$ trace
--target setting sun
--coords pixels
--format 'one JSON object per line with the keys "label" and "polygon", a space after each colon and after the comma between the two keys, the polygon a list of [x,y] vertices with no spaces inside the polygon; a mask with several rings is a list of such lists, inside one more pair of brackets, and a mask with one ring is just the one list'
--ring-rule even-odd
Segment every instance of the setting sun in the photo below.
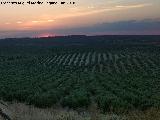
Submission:
{"label": "setting sun", "polygon": [[44,33],[40,34],[34,37],[42,38],[43,36],[43,38],[46,37],[44,38],[48,37],[52,37],[56,36],[50,33]]}

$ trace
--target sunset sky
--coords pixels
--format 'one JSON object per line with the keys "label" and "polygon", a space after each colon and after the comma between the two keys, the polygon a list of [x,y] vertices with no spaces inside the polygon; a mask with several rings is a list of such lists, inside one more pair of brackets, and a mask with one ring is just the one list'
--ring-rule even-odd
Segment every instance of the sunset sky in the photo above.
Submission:
{"label": "sunset sky", "polygon": [[[27,5],[29,4],[22,5],[0,4],[0,38],[9,37],[26,37],[43,36],[55,35],[78,34],[150,34],[160,34],[160,0],[152,0],[154,1],[148,0],[73,0],[38,0],[46,2],[41,5]],[[59,4],[55,5],[51,5],[47,4],[46,1],[54,1],[59,3],[63,1],[68,3],[71,2],[75,2],[75,4],[65,4],[63,5]],[[22,1],[26,2],[29,0],[11,0],[12,1]],[[4,0],[0,0],[0,2],[4,1]],[[94,29],[98,28],[97,31]],[[34,1],[39,1],[37,0],[33,0]]]}

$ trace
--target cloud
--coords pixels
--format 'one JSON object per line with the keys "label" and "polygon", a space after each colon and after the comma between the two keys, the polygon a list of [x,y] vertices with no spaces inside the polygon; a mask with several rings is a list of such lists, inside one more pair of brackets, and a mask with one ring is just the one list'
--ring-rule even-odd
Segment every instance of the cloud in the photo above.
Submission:
{"label": "cloud", "polygon": [[63,29],[52,29],[48,30],[30,31],[29,30],[23,31],[6,31],[0,32],[0,38],[13,37],[32,37],[38,35],[44,34],[45,33],[57,35],[62,35],[79,34],[97,35],[104,34],[110,34],[108,35],[114,34],[118,34],[129,35],[127,34],[137,35],[137,34],[141,35],[145,34],[150,35],[160,35],[160,19],[146,19],[148,20],[144,20],[136,21],[138,20],[123,21],[108,23],[97,24],[92,26],[78,28],[74,28],[68,29],[67,28]]}
{"label": "cloud", "polygon": [[150,6],[153,4],[149,3],[145,3],[147,4],[142,4],[130,5],[120,5],[115,7],[120,8],[124,8],[128,9],[133,8],[138,8]]}
{"label": "cloud", "polygon": [[[107,12],[110,13],[115,12],[113,11],[124,12],[120,10],[126,10],[131,9],[141,8],[153,5],[150,3],[132,4],[128,5],[124,5],[121,3],[122,4],[109,6],[102,4],[104,5],[89,5],[86,7],[74,7],[70,8],[70,11],[65,14],[54,15],[50,15],[46,14],[39,16],[38,19],[34,19],[26,20],[20,21],[22,20],[15,21],[15,23],[10,19],[11,21],[4,22],[1,28],[7,30],[11,29],[22,30],[41,29],[45,27],[45,30],[47,27],[50,28],[50,26],[56,26],[56,24],[60,26],[67,22],[67,20],[71,19],[70,21],[78,17],[80,17],[84,19],[88,19],[88,20],[94,16],[96,16],[102,13],[106,14]],[[107,17],[102,17],[102,19],[107,19]],[[98,20],[92,20],[94,22]],[[82,23],[78,23],[81,25],[82,25]],[[61,22],[64,21],[66,22]],[[5,26],[8,25],[7,27]],[[74,21],[73,23],[75,23]],[[10,23],[10,27],[9,25]],[[86,21],[87,23],[87,20]],[[67,27],[67,24],[66,25]]]}
{"label": "cloud", "polygon": [[80,8],[74,7],[76,8],[70,8],[73,10],[75,9],[75,14],[71,13],[73,14],[68,14],[61,16],[56,17],[56,19],[61,19],[71,17],[83,16],[102,13],[104,12],[115,11],[125,10],[137,8],[141,8],[151,6],[153,5],[150,3],[144,3],[146,4],[142,4],[126,5],[119,5],[110,7],[100,6],[94,7],[96,6],[90,6],[86,8]]}
{"label": "cloud", "polygon": [[[122,21],[109,23],[105,23],[99,24],[92,26],[89,27],[75,28],[67,30],[66,29],[62,30],[59,30],[60,33],[70,34],[73,33],[77,34],[75,33],[92,34],[96,33],[99,34],[97,33],[105,34],[109,34],[113,33],[118,34],[124,33],[122,34],[160,34],[160,21],[158,20],[151,20],[147,19],[149,20],[145,20],[137,21],[138,20]],[[69,32],[66,32],[67,31]]]}
{"label": "cloud", "polygon": [[18,21],[15,23],[20,24],[22,23],[22,21]]}

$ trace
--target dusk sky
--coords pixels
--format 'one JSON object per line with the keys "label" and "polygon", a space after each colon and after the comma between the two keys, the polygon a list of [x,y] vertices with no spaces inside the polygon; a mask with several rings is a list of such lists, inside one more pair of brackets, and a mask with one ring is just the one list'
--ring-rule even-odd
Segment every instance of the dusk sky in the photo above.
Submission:
{"label": "dusk sky", "polygon": [[[160,0],[111,0],[64,0],[62,1],[69,2],[75,2],[75,4],[67,4],[63,5],[59,4],[55,5],[44,4],[40,5],[16,5],[6,4],[4,5],[0,4],[0,38],[11,37],[24,37],[47,36],[56,35],[79,34],[137,34],[160,34]],[[62,2],[61,0],[39,0],[42,1],[53,1]],[[14,1],[22,1],[26,2],[27,0],[11,0]],[[0,0],[0,2],[4,1],[6,0]],[[39,1],[35,0],[33,1]]]}

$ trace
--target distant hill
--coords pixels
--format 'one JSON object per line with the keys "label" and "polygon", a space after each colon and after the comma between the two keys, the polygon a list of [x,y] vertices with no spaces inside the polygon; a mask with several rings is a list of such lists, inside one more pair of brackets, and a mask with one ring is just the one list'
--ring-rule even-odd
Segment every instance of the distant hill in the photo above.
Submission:
{"label": "distant hill", "polygon": [[59,36],[55,37],[37,38],[11,38],[1,39],[0,42],[0,46],[40,46],[44,47],[59,46],[102,46],[117,44],[123,44],[121,45],[128,44],[133,44],[131,45],[140,44],[150,44],[159,45],[160,43],[160,36],[149,36],[141,35],[143,36],[129,35],[113,35],[95,36],[75,35],[72,35],[68,36]]}

